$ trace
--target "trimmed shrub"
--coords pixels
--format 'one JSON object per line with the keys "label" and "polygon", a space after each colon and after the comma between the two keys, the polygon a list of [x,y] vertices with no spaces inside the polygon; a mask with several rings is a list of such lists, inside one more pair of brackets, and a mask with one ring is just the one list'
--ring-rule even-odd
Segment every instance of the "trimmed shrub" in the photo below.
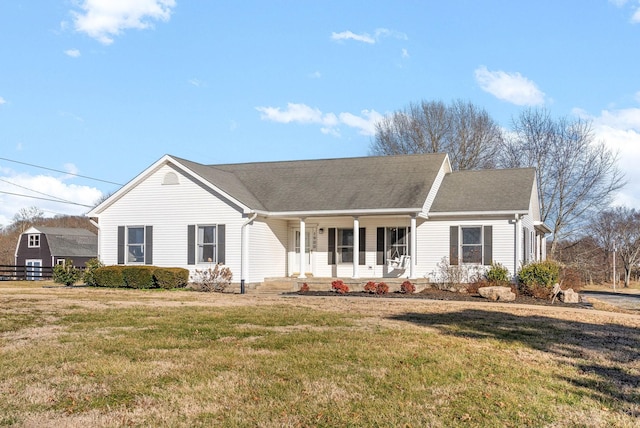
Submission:
{"label": "trimmed shrub", "polygon": [[99,268],[103,266],[103,265],[96,257],[85,262],[85,269],[83,273],[83,277],[82,278],[85,284],[91,286],[98,286],[97,282],[95,278],[95,271]]}
{"label": "trimmed shrub", "polygon": [[123,278],[126,286],[137,289],[147,289],[155,287],[154,274],[155,267],[151,266],[127,266],[122,269]]}
{"label": "trimmed shrub", "polygon": [[415,285],[413,285],[408,279],[401,284],[400,291],[400,293],[407,294],[412,294],[416,291]]}
{"label": "trimmed shrub", "polygon": [[156,286],[165,289],[184,288],[188,284],[189,276],[189,270],[181,268],[156,268],[153,273]]}
{"label": "trimmed shrub", "polygon": [[336,280],[332,282],[332,291],[334,291],[340,294],[345,294],[349,292],[349,287],[345,284],[344,284],[342,280]]}
{"label": "trimmed shrub", "polygon": [[387,294],[389,290],[389,288],[387,284],[383,282],[381,282],[377,284],[376,289],[376,294],[381,295]]}
{"label": "trimmed shrub", "polygon": [[118,288],[119,287],[125,287],[125,284],[122,272],[122,266],[105,266],[94,269],[93,277],[97,286]]}
{"label": "trimmed shrub", "polygon": [[77,282],[81,278],[82,274],[79,269],[74,266],[72,260],[65,260],[65,265],[58,265],[54,266],[53,271],[53,282],[63,284],[66,286],[71,286]]}
{"label": "trimmed shrub", "polygon": [[364,291],[374,294],[376,291],[376,283],[372,281],[368,281],[365,285],[364,287]]}
{"label": "trimmed shrub", "polygon": [[490,268],[485,275],[488,282],[492,285],[504,285],[510,282],[510,277],[508,269],[500,263],[496,263],[492,263]]}
{"label": "trimmed shrub", "polygon": [[559,282],[560,272],[560,265],[553,261],[548,260],[540,262],[530,263],[522,267],[518,273],[518,282],[520,291],[524,294],[540,298],[547,299],[551,298],[553,285]]}

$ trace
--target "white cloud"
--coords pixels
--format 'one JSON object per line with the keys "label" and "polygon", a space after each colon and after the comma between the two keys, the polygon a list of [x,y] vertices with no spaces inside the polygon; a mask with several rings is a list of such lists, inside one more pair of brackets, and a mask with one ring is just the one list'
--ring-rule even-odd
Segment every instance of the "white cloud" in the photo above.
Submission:
{"label": "white cloud", "polygon": [[[35,206],[46,212],[63,213],[71,215],[82,215],[90,209],[83,206],[44,200],[35,198],[55,199],[60,198],[78,204],[91,206],[102,196],[102,192],[96,188],[66,183],[64,177],[57,177],[46,175],[31,175],[14,171],[8,168],[0,169],[0,225],[6,226],[11,223],[13,217],[20,209],[28,207]],[[70,172],[78,169],[71,164],[66,164],[65,169]],[[6,192],[21,195],[35,196],[34,198],[12,195],[2,192]]]}
{"label": "white cloud", "polygon": [[314,79],[318,79],[322,77],[321,73],[319,71],[315,71],[315,72],[309,74],[308,77]]}
{"label": "white cloud", "polygon": [[349,113],[324,113],[320,110],[303,104],[288,103],[286,110],[282,110],[278,107],[257,107],[256,109],[261,112],[261,119],[282,123],[291,123],[314,124],[322,125],[320,130],[324,134],[336,136],[340,136],[338,125],[345,125],[349,127],[358,129],[360,134],[365,135],[375,135],[375,123],[381,119],[383,116],[374,110],[363,110],[360,116]]}
{"label": "white cloud", "polygon": [[618,205],[624,205],[640,209],[640,170],[638,166],[640,162],[640,108],[630,108],[615,110],[603,110],[598,117],[591,116],[583,110],[575,109],[574,114],[592,121],[595,135],[597,141],[603,140],[607,146],[619,155],[619,167],[625,173],[627,184],[617,195],[614,203]]}
{"label": "white cloud", "polygon": [[332,31],[331,39],[336,41],[349,40],[353,40],[370,44],[374,44],[381,39],[392,37],[398,39],[405,40],[409,39],[406,34],[384,28],[379,28],[375,30],[373,37],[368,33],[356,34],[349,30],[338,33]]}
{"label": "white cloud", "polygon": [[636,92],[635,96],[635,100],[640,103],[640,91]]}
{"label": "white cloud", "polygon": [[347,40],[352,40],[359,41],[364,43],[373,44],[376,42],[374,38],[367,33],[357,34],[350,31],[345,31],[338,33],[332,32],[331,39],[336,41]]}
{"label": "white cloud", "polygon": [[69,49],[63,52],[68,56],[73,58],[77,58],[81,56],[81,54],[79,50],[77,49]]}
{"label": "white cloud", "polygon": [[407,49],[403,48],[401,51],[401,57],[406,59],[407,58],[411,57],[410,56]]}
{"label": "white cloud", "polygon": [[196,87],[204,87],[205,85],[205,83],[199,79],[195,78],[193,78],[188,80],[188,83]]}
{"label": "white cloud", "polygon": [[519,73],[509,73],[502,71],[489,71],[484,65],[475,70],[474,74],[477,82],[483,90],[493,95],[499,99],[521,106],[528,105],[540,105],[545,103],[545,94],[537,88],[536,84]]}
{"label": "white cloud", "polygon": [[0,105],[2,105],[6,103],[6,100],[2,97],[0,97]]}
{"label": "white cloud", "polygon": [[[634,10],[631,19],[630,18],[631,23],[635,24],[640,23],[640,6],[638,6],[632,7]],[[624,7],[628,2],[629,4],[629,0],[610,0],[608,1],[618,7]],[[636,3],[640,3],[640,2],[633,2]]]}
{"label": "white cloud", "polygon": [[152,26],[152,21],[168,21],[176,4],[175,0],[85,0],[78,6],[83,12],[71,11],[74,18],[74,24],[76,31],[82,32],[106,45],[113,43],[113,37],[121,34],[126,29],[146,29]]}
{"label": "white cloud", "polygon": [[375,135],[375,124],[384,117],[379,113],[373,110],[362,110],[360,116],[349,113],[340,113],[339,117],[341,122],[347,126],[359,129],[359,133],[363,135],[371,136]]}

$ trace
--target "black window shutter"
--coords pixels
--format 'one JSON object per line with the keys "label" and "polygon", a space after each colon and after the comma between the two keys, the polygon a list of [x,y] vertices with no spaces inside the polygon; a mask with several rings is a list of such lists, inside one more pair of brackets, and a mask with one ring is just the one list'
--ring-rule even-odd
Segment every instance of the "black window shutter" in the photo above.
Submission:
{"label": "black window shutter", "polygon": [[145,252],[144,256],[146,265],[153,265],[153,226],[145,226]]}
{"label": "black window shutter", "polygon": [[125,226],[118,226],[117,231],[117,264],[121,265],[125,263]]}
{"label": "black window shutter", "polygon": [[366,228],[359,228],[359,265],[365,265],[366,263]]}
{"label": "black window shutter", "polygon": [[376,254],[376,265],[384,265],[386,261],[385,258],[385,227],[378,227],[377,230]]}
{"label": "black window shutter", "polygon": [[458,235],[458,226],[450,226],[450,253],[449,255],[450,265],[459,265],[459,260],[458,250],[459,246]]}
{"label": "black window shutter", "polygon": [[226,228],[224,224],[222,224],[217,226],[218,249],[217,250],[217,263],[225,264],[226,250],[226,239],[225,232]]}
{"label": "black window shutter", "polygon": [[195,260],[195,248],[196,230],[195,225],[188,225],[188,240],[187,259],[188,257],[187,264],[190,265],[195,265],[196,261]]}
{"label": "black window shutter", "polygon": [[484,265],[491,265],[493,261],[492,258],[492,226],[484,226]]}
{"label": "black window shutter", "polygon": [[336,228],[328,228],[328,265],[336,265]]}

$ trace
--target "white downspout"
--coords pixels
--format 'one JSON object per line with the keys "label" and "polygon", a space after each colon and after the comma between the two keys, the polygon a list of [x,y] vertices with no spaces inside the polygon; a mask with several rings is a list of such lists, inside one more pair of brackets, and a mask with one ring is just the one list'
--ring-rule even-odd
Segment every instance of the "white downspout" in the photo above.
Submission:
{"label": "white downspout", "polygon": [[515,214],[515,224],[514,239],[515,243],[514,260],[514,269],[513,274],[516,279],[518,270],[520,260],[521,260],[520,254],[521,246],[521,217],[519,214]]}
{"label": "white downspout", "polygon": [[245,294],[245,280],[247,275],[248,267],[248,244],[246,228],[250,223],[254,221],[257,216],[257,213],[253,213],[241,226],[241,290],[241,294]]}

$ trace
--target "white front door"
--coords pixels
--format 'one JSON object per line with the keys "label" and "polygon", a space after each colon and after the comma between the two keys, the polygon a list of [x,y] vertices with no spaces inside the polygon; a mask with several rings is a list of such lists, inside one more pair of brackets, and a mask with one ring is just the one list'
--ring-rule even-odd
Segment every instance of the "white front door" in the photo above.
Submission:
{"label": "white front door", "polygon": [[42,274],[42,260],[29,259],[25,261],[26,269],[26,280],[36,280],[41,278]]}
{"label": "white front door", "polygon": [[[289,275],[300,274],[300,228],[294,228],[290,236],[289,266]],[[315,250],[316,229],[307,227],[305,229],[305,261],[305,274],[309,273],[313,274],[314,271],[313,266],[313,254]]]}

